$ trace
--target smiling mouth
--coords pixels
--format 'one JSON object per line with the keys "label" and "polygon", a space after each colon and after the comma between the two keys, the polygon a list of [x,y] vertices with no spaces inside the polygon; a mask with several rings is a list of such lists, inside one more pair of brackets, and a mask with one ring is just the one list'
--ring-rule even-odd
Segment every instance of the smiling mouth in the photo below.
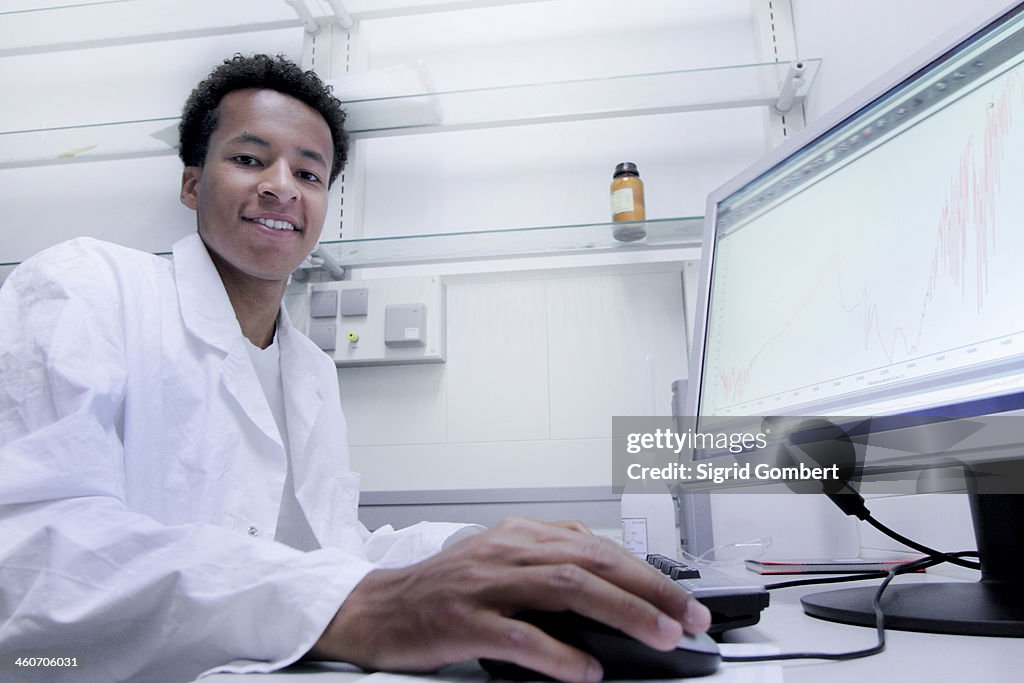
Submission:
{"label": "smiling mouth", "polygon": [[274,230],[285,231],[297,231],[298,229],[295,225],[288,221],[258,217],[256,218],[244,218],[248,221],[257,223]]}

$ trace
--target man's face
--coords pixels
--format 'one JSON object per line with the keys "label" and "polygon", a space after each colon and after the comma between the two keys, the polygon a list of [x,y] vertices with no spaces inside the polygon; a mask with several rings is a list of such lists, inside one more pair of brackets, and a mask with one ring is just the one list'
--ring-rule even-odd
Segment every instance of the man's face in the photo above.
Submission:
{"label": "man's face", "polygon": [[334,152],[329,126],[317,111],[297,99],[273,90],[246,89],[229,93],[220,101],[217,127],[211,135],[204,166],[186,168],[182,178],[181,203],[197,211],[198,231],[224,278],[283,282],[318,243],[326,211],[330,165]]}

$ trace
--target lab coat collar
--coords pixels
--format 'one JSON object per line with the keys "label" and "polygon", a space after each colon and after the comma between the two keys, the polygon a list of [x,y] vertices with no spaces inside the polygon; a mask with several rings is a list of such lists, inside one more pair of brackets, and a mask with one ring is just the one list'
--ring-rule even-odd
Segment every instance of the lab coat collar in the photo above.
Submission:
{"label": "lab coat collar", "polygon": [[[181,314],[187,328],[200,339],[227,353],[222,371],[225,385],[250,419],[270,438],[283,446],[275,423],[245,346],[244,337],[219,275],[198,233],[193,233],[174,243],[173,250],[176,285],[179,293]],[[286,403],[286,418],[290,450],[297,463],[307,445],[325,396],[315,365],[315,358],[304,346],[310,344],[292,324],[283,304],[279,312],[277,336],[281,354],[281,366]]]}
{"label": "lab coat collar", "polygon": [[187,329],[201,341],[216,348],[225,354],[220,372],[225,387],[239,405],[246,417],[270,439],[281,447],[282,443],[271,411],[248,353],[236,315],[214,264],[198,233],[193,233],[173,244],[175,279],[182,318]]}
{"label": "lab coat collar", "polygon": [[181,314],[187,328],[203,341],[231,354],[241,342],[241,329],[220,277],[199,234],[195,232],[179,240],[172,246],[176,286],[178,291]]}

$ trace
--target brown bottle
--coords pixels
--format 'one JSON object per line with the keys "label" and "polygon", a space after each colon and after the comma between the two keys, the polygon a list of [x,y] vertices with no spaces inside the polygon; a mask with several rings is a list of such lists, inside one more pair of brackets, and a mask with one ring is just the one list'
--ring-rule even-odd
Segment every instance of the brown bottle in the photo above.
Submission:
{"label": "brown bottle", "polygon": [[[645,221],[644,187],[635,164],[631,162],[623,162],[616,166],[611,185],[611,205],[612,221],[619,222]],[[633,241],[641,239],[645,236],[646,232],[643,225],[628,225],[614,228],[613,236],[620,241]]]}

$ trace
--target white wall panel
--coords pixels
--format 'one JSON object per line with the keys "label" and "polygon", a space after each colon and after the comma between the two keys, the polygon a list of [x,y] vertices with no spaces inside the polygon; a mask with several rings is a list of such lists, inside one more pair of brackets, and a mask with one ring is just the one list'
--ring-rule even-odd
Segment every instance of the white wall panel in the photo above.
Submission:
{"label": "white wall panel", "polygon": [[64,240],[86,235],[153,252],[168,252],[174,241],[195,229],[195,213],[180,204],[179,195],[182,166],[176,155],[121,161],[106,161],[0,170],[0,183],[4,186],[5,208],[5,225],[0,230],[0,261],[22,261],[38,251]]}
{"label": "white wall panel", "polygon": [[179,116],[185,100],[192,89],[215,65],[236,52],[284,53],[294,58],[301,57],[302,29],[281,30],[81,50],[4,57],[0,80],[6,92],[17,92],[18,96],[5,99],[5,105],[0,111],[0,130],[15,130]]}
{"label": "white wall panel", "polygon": [[447,436],[450,442],[491,442],[545,439],[549,437],[549,406],[547,372],[548,329],[546,324],[545,281],[448,284]]}
{"label": "white wall panel", "polygon": [[706,67],[755,62],[750,0],[638,0],[625,4],[618,0],[563,0],[425,16],[421,15],[367,22],[361,29],[360,40],[365,51],[365,66],[372,70],[400,64],[422,64],[439,90],[470,88]]}
{"label": "white wall panel", "polygon": [[[963,493],[933,493],[907,496],[869,497],[867,503],[874,516],[887,526],[903,535],[939,550],[951,552],[976,548],[967,495]],[[861,548],[866,552],[913,552],[864,523],[859,527]]]}
{"label": "white wall panel", "polygon": [[969,18],[995,12],[1008,4],[1007,0],[974,0],[970,3],[959,0],[862,0],[854,4],[843,0],[792,0],[797,43],[800,57],[823,57],[823,66],[807,99],[805,108],[808,124],[922,49],[930,42],[956,28]]}
{"label": "white wall panel", "polygon": [[703,215],[706,194],[764,154],[764,142],[760,111],[752,109],[727,110],[586,121],[365,140],[359,142],[359,152],[366,168],[363,201],[363,236],[389,236],[466,230],[605,222],[610,221],[609,186],[615,165],[622,161],[635,161],[644,180],[648,219]]}
{"label": "white wall panel", "polygon": [[674,266],[643,264],[635,266],[567,271],[470,275],[446,278],[448,325],[448,362],[435,366],[340,369],[342,403],[349,423],[354,467],[364,475],[365,490],[389,490],[611,486],[611,416],[669,411],[670,382],[685,373],[684,329],[680,271]]}
{"label": "white wall panel", "polygon": [[361,487],[363,491],[425,491],[465,489],[611,487],[611,439],[584,439],[580,440],[552,440],[438,444],[418,444],[402,446],[356,446],[351,449],[352,468],[362,475]]}
{"label": "white wall panel", "polygon": [[715,546],[729,545],[756,539],[770,539],[771,544],[761,557],[768,559],[828,558],[855,557],[858,553],[857,521],[840,511],[827,497],[820,495],[798,495],[783,493],[718,492],[711,495],[712,520]]}
{"label": "white wall panel", "polygon": [[350,445],[429,444],[445,442],[445,374],[443,365],[411,365],[403,366],[338,369],[339,383],[342,404],[348,425]]}
{"label": "white wall panel", "polygon": [[551,425],[552,438],[611,437],[611,415],[671,415],[671,382],[684,376],[686,360],[681,278],[678,269],[669,272],[556,279],[548,282],[550,343]]}

